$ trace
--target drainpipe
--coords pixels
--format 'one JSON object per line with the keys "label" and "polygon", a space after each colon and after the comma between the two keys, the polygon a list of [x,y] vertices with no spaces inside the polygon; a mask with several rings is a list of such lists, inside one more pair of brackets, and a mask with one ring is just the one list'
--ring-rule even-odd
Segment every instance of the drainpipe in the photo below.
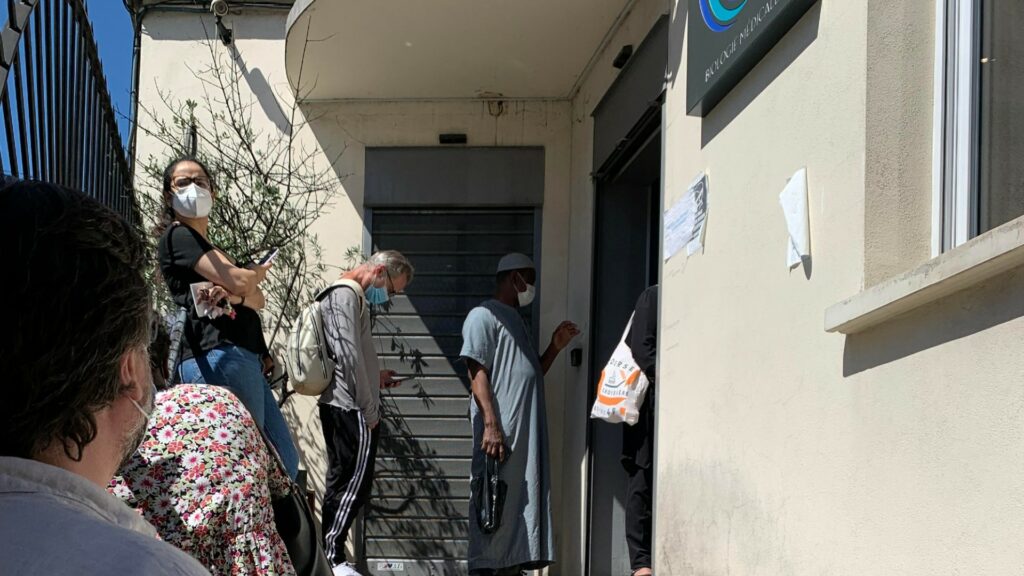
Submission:
{"label": "drainpipe", "polygon": [[143,20],[149,8],[141,5],[142,0],[124,0],[125,7],[131,14],[133,26],[133,48],[132,71],[130,131],[128,152],[129,156],[129,176],[134,187],[135,180],[137,134],[138,128],[139,93],[141,52],[141,29]]}
{"label": "drainpipe", "polygon": [[[160,4],[149,6],[143,5],[144,0],[123,0],[125,8],[131,14],[133,25],[133,61],[132,66],[131,109],[129,143],[129,173],[133,186],[135,181],[137,137],[138,125],[139,95],[141,50],[141,31],[144,18],[152,9],[159,11],[184,13],[209,14],[209,3],[204,1],[199,5],[190,5],[186,3],[165,6]],[[237,8],[244,8],[249,7],[270,10],[290,10],[291,5],[265,1],[242,1],[237,3]]]}

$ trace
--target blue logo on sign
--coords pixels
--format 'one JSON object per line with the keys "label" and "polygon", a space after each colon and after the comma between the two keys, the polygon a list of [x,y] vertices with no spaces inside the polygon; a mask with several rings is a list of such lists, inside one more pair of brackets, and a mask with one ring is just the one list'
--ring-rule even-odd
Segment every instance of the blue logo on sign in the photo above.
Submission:
{"label": "blue logo on sign", "polygon": [[747,0],[744,0],[733,8],[728,8],[724,5],[723,0],[699,0],[699,5],[703,19],[709,29],[715,32],[723,32],[727,30],[734,24],[740,13],[747,4]]}

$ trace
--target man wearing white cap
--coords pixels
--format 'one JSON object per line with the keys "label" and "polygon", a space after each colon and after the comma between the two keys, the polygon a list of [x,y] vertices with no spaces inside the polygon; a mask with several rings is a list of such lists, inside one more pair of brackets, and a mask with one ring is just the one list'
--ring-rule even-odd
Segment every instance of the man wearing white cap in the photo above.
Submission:
{"label": "man wearing white cap", "polygon": [[546,567],[555,561],[550,502],[550,482],[547,427],[543,377],[559,354],[579,332],[573,322],[563,322],[557,327],[545,352],[539,356],[518,310],[531,304],[535,296],[536,271],[533,262],[524,254],[509,254],[500,260],[497,271],[495,296],[471,311],[464,322],[462,357],[466,360],[472,382],[473,401],[471,407],[474,441],[472,469],[473,486],[480,486],[488,460],[498,461],[498,477],[507,486],[503,509],[497,529],[485,531],[478,522],[479,492],[475,490],[470,502],[470,536],[468,562],[471,575],[502,576]]}

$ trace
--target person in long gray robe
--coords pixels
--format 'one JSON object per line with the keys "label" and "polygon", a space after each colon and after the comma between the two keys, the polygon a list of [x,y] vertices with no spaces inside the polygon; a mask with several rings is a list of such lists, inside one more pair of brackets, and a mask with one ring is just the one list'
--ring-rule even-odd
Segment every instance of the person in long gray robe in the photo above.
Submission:
{"label": "person in long gray robe", "polygon": [[579,332],[572,322],[563,322],[554,332],[550,345],[541,357],[536,350],[517,308],[530,305],[534,297],[535,269],[529,258],[520,254],[510,254],[502,259],[497,270],[497,287],[495,297],[472,310],[464,323],[462,356],[467,363],[472,383],[473,398],[471,404],[474,444],[471,481],[476,483],[483,475],[487,458],[499,460],[498,476],[508,487],[499,528],[491,534],[484,533],[477,521],[476,496],[470,500],[469,550],[468,561],[470,574],[483,576],[513,574],[545,567],[555,562],[550,501],[550,482],[548,436],[544,391],[544,376],[559,354]]}

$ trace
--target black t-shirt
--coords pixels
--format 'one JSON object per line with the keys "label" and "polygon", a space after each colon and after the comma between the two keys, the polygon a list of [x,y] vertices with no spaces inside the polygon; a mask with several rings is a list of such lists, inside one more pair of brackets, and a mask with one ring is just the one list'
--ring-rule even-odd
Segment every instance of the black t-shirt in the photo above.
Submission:
{"label": "black t-shirt", "polygon": [[237,345],[260,355],[268,354],[260,318],[256,311],[244,306],[235,305],[236,317],[232,319],[225,315],[213,320],[197,316],[190,289],[191,284],[208,280],[195,271],[198,260],[215,247],[198,232],[186,225],[175,222],[165,231],[158,244],[158,257],[162,274],[176,305],[186,308],[188,314],[183,331],[182,359],[192,358],[225,343]]}
{"label": "black t-shirt", "polygon": [[623,442],[622,457],[627,463],[640,468],[649,469],[653,462],[655,382],[657,355],[658,294],[659,289],[656,285],[645,290],[639,298],[635,307],[632,326],[626,340],[634,359],[651,382],[644,403],[641,407],[638,422],[631,426],[623,426]]}

